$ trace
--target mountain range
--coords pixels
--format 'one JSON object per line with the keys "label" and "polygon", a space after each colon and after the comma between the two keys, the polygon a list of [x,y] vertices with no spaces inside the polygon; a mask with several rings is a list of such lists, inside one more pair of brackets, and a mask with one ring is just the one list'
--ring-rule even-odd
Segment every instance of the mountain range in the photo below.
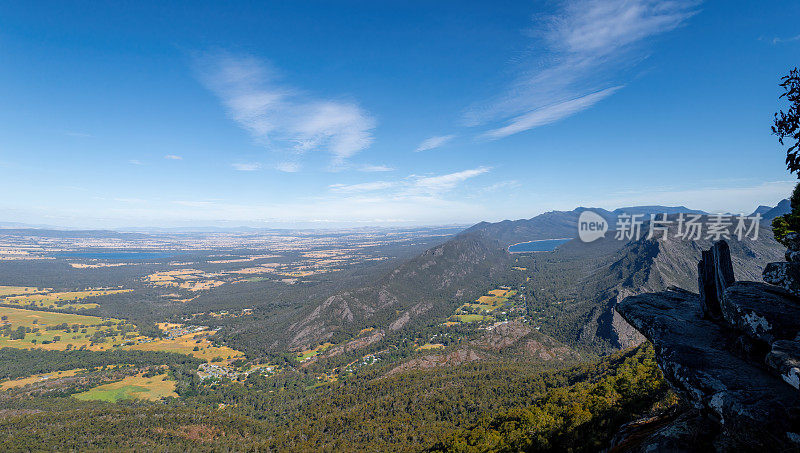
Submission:
{"label": "mountain range", "polygon": [[[677,286],[696,291],[697,267],[701,250],[710,248],[711,240],[649,240],[644,237],[629,241],[616,240],[612,231],[603,239],[587,244],[575,239],[562,245],[552,252],[517,255],[508,253],[509,244],[532,240],[575,237],[579,214],[588,208],[578,208],[571,211],[551,211],[529,219],[476,224],[443,243],[400,265],[373,283],[336,294],[308,308],[285,332],[282,345],[292,350],[301,350],[326,342],[345,344],[343,349],[369,346],[390,336],[441,323],[462,303],[472,300],[499,285],[520,285],[524,288],[529,314],[542,321],[539,333],[578,349],[604,352],[637,344],[643,340],[612,308],[626,296]],[[766,222],[761,225],[757,240],[731,241],[731,250],[738,279],[758,280],[765,263],[782,259],[783,249],[774,239]],[[592,209],[611,222],[620,214],[654,214],[705,213],[683,207],[639,206],[612,210]],[[764,217],[782,212],[786,202],[773,208],[756,210]],[[372,329],[368,337],[357,337],[365,329]]]}

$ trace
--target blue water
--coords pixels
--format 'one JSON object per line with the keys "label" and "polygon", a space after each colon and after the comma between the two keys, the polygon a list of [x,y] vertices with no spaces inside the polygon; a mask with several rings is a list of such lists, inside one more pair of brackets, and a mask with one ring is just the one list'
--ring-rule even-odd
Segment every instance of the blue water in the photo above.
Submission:
{"label": "blue water", "polygon": [[547,252],[555,250],[558,246],[572,240],[570,239],[549,239],[547,240],[541,240],[526,242],[515,244],[509,247],[508,250],[511,253],[538,252]]}
{"label": "blue water", "polygon": [[174,253],[166,252],[136,252],[114,251],[94,251],[90,252],[76,251],[70,252],[56,252],[49,255],[56,258],[89,259],[112,260],[138,260],[157,259],[170,258],[174,256]]}

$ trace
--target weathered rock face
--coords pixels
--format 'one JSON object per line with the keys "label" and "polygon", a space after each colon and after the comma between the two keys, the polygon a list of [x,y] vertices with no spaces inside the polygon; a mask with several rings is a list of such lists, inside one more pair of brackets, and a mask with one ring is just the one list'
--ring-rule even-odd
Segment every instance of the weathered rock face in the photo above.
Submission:
{"label": "weathered rock face", "polygon": [[[698,266],[700,294],[678,289],[629,297],[617,306],[619,313],[653,343],[658,363],[668,381],[698,410],[703,423],[713,423],[719,433],[712,442],[714,449],[729,451],[763,449],[767,451],[798,451],[800,447],[800,344],[796,339],[800,328],[800,298],[780,287],[756,282],[735,282],[727,244],[719,242],[702,254],[703,259]],[[670,425],[659,430],[662,434],[651,434],[648,441],[631,450],[669,445],[670,449],[694,451],[699,444],[709,444],[709,439],[677,426]],[[682,432],[678,438],[663,433]]]}
{"label": "weathered rock face", "polygon": [[765,268],[763,274],[764,281],[771,284],[779,286],[796,295],[800,295],[800,234],[796,233],[788,233],[785,238],[784,242],[789,246],[785,254],[786,262],[779,262],[769,263]]}
{"label": "weathered rock face", "polygon": [[763,276],[764,282],[779,286],[797,295],[800,295],[800,262],[775,262],[767,264],[764,270]]}
{"label": "weathered rock face", "polygon": [[738,282],[726,290],[722,306],[722,310],[725,321],[734,328],[757,340],[763,341],[770,344],[779,339],[794,339],[800,331],[800,298],[781,288],[763,283],[757,282]]}

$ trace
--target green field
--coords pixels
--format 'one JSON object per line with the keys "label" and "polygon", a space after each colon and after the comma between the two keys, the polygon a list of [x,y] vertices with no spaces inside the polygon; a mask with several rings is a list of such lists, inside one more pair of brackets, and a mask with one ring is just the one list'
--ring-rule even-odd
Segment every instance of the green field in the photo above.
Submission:
{"label": "green field", "polygon": [[477,322],[487,320],[493,318],[491,316],[487,316],[475,314],[458,314],[451,317],[463,323]]}
{"label": "green field", "polygon": [[179,396],[175,393],[175,381],[168,380],[166,374],[162,374],[146,378],[140,375],[134,376],[129,376],[119,381],[99,386],[82,393],[74,395],[77,399],[84,400],[93,400],[111,402],[115,402],[127,399],[142,399],[154,401],[170,396],[175,397]]}
{"label": "green field", "polygon": [[301,362],[318,354],[322,352],[334,344],[331,343],[325,343],[312,349],[306,350],[298,353],[297,360]]}

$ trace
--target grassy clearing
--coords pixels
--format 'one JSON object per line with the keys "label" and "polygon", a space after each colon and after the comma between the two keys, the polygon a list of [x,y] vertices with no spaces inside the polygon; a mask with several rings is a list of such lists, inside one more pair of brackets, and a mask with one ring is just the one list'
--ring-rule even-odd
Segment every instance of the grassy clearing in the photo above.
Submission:
{"label": "grassy clearing", "polygon": [[[171,339],[159,339],[147,343],[137,344],[129,347],[129,349],[137,350],[152,351],[173,352],[188,355],[208,361],[211,361],[218,358],[223,360],[223,362],[229,362],[238,358],[243,357],[243,353],[226,346],[214,346],[208,338],[209,332],[199,332],[185,335]],[[193,349],[197,347],[197,352]]]}
{"label": "grassy clearing", "polygon": [[490,316],[480,315],[476,314],[458,314],[451,317],[463,323],[477,322],[492,319],[494,319]]}
{"label": "grassy clearing", "polygon": [[306,350],[298,353],[297,360],[301,362],[310,358],[322,352],[334,344],[330,343],[324,343],[312,349]]}
{"label": "grassy clearing", "polygon": [[0,297],[12,296],[17,295],[21,295],[32,294],[45,291],[35,287],[15,286],[0,286]]}
{"label": "grassy clearing", "polygon": [[96,308],[98,304],[84,301],[89,298],[133,291],[131,290],[89,290],[85,291],[55,292],[44,292],[33,294],[13,295],[9,295],[0,299],[1,303],[20,306],[28,306],[33,305],[37,307],[52,309],[64,308],[75,309],[87,309]]}
{"label": "grassy clearing", "polygon": [[510,298],[516,295],[516,291],[503,288],[490,290],[487,294],[480,297],[475,301],[464,304],[457,309],[455,315],[450,319],[460,322],[474,322],[494,319],[490,314],[506,306]]}
{"label": "grassy clearing", "polygon": [[[138,336],[135,327],[118,319],[73,314],[0,307],[0,340],[0,347],[10,347],[24,349],[39,348],[51,350],[61,350],[72,349],[107,350],[135,340]],[[28,330],[22,338],[14,338],[12,334],[20,328]],[[123,334],[122,329],[130,330]],[[53,326],[60,326],[57,330]]]}
{"label": "grassy clearing", "polygon": [[141,375],[129,376],[119,381],[107,384],[100,385],[85,392],[73,395],[80,400],[95,400],[111,402],[115,402],[127,399],[143,399],[153,401],[159,400],[165,397],[175,397],[179,396],[175,392],[175,381],[169,380],[167,374],[162,374],[146,378]]}
{"label": "grassy clearing", "polygon": [[85,369],[75,369],[71,370],[59,371],[34,375],[24,378],[3,382],[0,386],[1,390],[7,390],[13,388],[22,387],[26,385],[47,380],[73,376],[81,372],[85,371]]}
{"label": "grassy clearing", "polygon": [[440,349],[446,347],[442,344],[437,344],[427,343],[423,345],[416,348],[416,350],[423,350]]}

